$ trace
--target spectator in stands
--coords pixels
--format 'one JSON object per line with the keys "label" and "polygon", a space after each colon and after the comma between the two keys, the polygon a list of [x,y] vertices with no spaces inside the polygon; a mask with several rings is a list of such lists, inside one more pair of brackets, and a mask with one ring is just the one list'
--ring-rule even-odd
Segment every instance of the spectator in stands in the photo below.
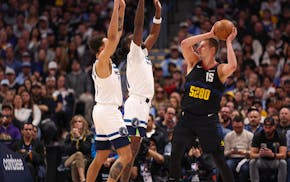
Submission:
{"label": "spectator in stands", "polygon": [[4,63],[5,67],[9,67],[13,69],[16,72],[13,74],[17,74],[16,75],[20,72],[21,68],[21,63],[20,61],[15,59],[14,55],[14,51],[12,46],[8,46],[5,51],[6,53],[6,58]]}
{"label": "spectator in stands", "polygon": [[13,150],[19,153],[20,153],[27,163],[28,166],[30,170],[31,174],[34,178],[34,181],[40,181],[39,177],[43,177],[43,181],[45,176],[38,176],[38,174],[39,166],[44,165],[44,158],[45,156],[44,151],[44,147],[40,142],[40,141],[34,139],[33,136],[33,125],[31,122],[27,122],[22,126],[21,133],[22,135],[21,140],[18,141],[13,144]]}
{"label": "spectator in stands", "polygon": [[263,1],[261,4],[260,10],[262,10],[269,9],[274,16],[276,16],[280,14],[281,10],[281,3],[280,5],[279,1],[275,0],[266,0],[268,1]]}
{"label": "spectator in stands", "polygon": [[222,124],[223,128],[225,128],[230,130],[234,129],[232,127],[232,116],[230,108],[226,106],[225,106],[221,108],[220,111],[220,123]]}
{"label": "spectator in stands", "polygon": [[275,92],[275,88],[273,84],[273,80],[270,77],[266,76],[264,78],[263,76],[262,87],[264,88],[264,92],[263,99],[265,99],[267,101],[268,98],[272,96],[274,96]]}
{"label": "spectator in stands", "polygon": [[[39,82],[35,81],[33,84],[32,82],[30,94],[32,99],[35,104],[38,104],[39,102],[39,100],[41,96],[41,90],[42,84]],[[41,107],[40,109],[42,110]]]}
{"label": "spectator in stands", "polygon": [[234,103],[235,109],[236,109],[240,112],[241,111],[243,106],[242,97],[242,92],[240,91],[236,91],[235,94],[234,99]]}
{"label": "spectator in stands", "polygon": [[170,95],[169,102],[170,100],[170,105],[174,107],[176,111],[176,115],[178,119],[181,115],[181,97],[179,93],[180,92],[172,92]]}
{"label": "spectator in stands", "polygon": [[45,16],[40,16],[38,20],[39,20],[37,25],[39,30],[41,34],[41,37],[45,37],[47,36],[47,32],[49,28],[49,22],[47,17]]}
{"label": "spectator in stands", "polygon": [[23,62],[22,65],[21,70],[15,80],[18,85],[23,85],[26,78],[27,80],[30,77],[31,73],[31,63],[27,62]]}
{"label": "spectator in stands", "polygon": [[284,135],[286,135],[287,131],[290,130],[290,106],[284,106],[280,109],[279,116],[279,122],[277,127],[277,131],[281,132]]}
{"label": "spectator in stands", "polygon": [[66,48],[65,48],[61,46],[57,46],[55,49],[55,53],[54,60],[57,64],[57,71],[61,74],[65,74],[69,64],[68,55],[66,53]]}
{"label": "spectator in stands", "polygon": [[241,110],[241,112],[245,118],[245,124],[248,124],[248,117],[247,119],[248,110],[252,105],[253,99],[254,99],[253,95],[251,95],[248,88],[244,88],[246,89],[243,89],[242,94],[242,101],[243,105],[241,106],[243,106]]}
{"label": "spectator in stands", "polygon": [[[266,109],[266,103],[258,99],[254,99],[252,102],[252,106],[256,107],[259,111],[261,115],[261,124],[267,115],[267,113],[263,107],[265,106]],[[259,95],[262,95],[262,91],[258,91],[260,87],[255,90],[258,92],[260,92]]]}
{"label": "spectator in stands", "polygon": [[57,62],[56,61],[52,61],[48,63],[47,68],[48,69],[47,73],[46,78],[49,77],[57,77],[59,74],[59,66]]}
{"label": "spectator in stands", "polygon": [[91,149],[91,145],[92,135],[88,127],[88,123],[83,116],[79,115],[75,115],[72,119],[70,123],[70,133],[66,138],[64,144],[64,155],[68,155],[70,157],[64,162],[65,167],[67,167],[71,168],[72,181],[75,182],[79,181],[84,182],[86,178],[85,177],[85,168],[87,164],[91,159],[90,155]]}
{"label": "spectator in stands", "polygon": [[154,138],[157,144],[157,151],[161,153],[165,152],[164,151],[165,145],[167,144],[168,140],[168,136],[166,132],[159,126],[155,123],[155,119],[154,119],[153,115],[149,114],[147,127],[146,132],[146,138]]}
{"label": "spectator in stands", "polygon": [[253,35],[249,34],[248,34],[243,37],[242,46],[244,53],[246,59],[250,59],[254,60],[255,66],[259,66],[259,61],[262,54],[263,48],[261,42],[253,37]]}
{"label": "spectator in stands", "polygon": [[57,129],[58,129],[55,122],[55,112],[56,106],[55,101],[52,97],[52,96],[47,94],[47,90],[45,86],[37,82],[33,85],[32,93],[33,92],[34,93],[33,97],[37,98],[36,103],[40,109],[41,111],[41,121],[40,128],[42,132],[42,137],[44,141],[45,144],[52,144],[53,141],[56,141]]}
{"label": "spectator in stands", "polygon": [[70,88],[74,90],[76,102],[76,113],[82,114],[85,115],[86,120],[91,124],[92,122],[91,116],[91,112],[93,104],[93,96],[91,92],[92,88],[92,81],[86,72],[85,72],[81,69],[81,65],[79,61],[80,60],[75,59],[73,60],[72,61],[71,70],[72,70],[67,76],[67,84],[68,88]]}
{"label": "spectator in stands", "polygon": [[61,93],[54,92],[56,91],[56,78],[51,76],[46,78],[45,86],[46,90],[46,95],[49,99],[50,97],[50,104],[53,104],[50,106],[54,109],[50,112],[52,113],[51,119],[54,121],[58,128],[58,137],[60,137],[63,131],[67,130],[66,125],[65,127],[67,121],[65,119],[63,111],[62,112],[63,106],[63,98],[61,94]]}
{"label": "spectator in stands", "polygon": [[239,116],[237,116],[233,119],[232,123],[233,131],[229,132],[225,137],[224,140],[224,144],[225,148],[224,153],[227,158],[227,163],[228,165],[232,170],[236,180],[240,182],[244,182],[248,181],[249,177],[249,160],[248,162],[253,135],[252,133],[244,129],[244,121],[243,117]]}
{"label": "spectator in stands", "polygon": [[27,16],[25,18],[25,25],[26,25],[28,30],[31,31],[31,29],[37,25],[38,19],[38,11],[36,6],[34,5],[30,5],[30,6],[27,11]]}
{"label": "spectator in stands", "polygon": [[[68,55],[68,59],[70,60],[66,69],[67,74],[68,73],[72,71],[71,69],[72,67],[73,60],[80,60],[80,56],[77,50],[76,40],[73,40],[74,41],[70,41],[69,44],[66,54]],[[82,65],[83,67],[85,66],[83,65]],[[76,35],[74,38],[75,39]]]}
{"label": "spectator in stands", "polygon": [[13,105],[14,107],[14,115],[16,123],[15,121],[14,125],[16,126],[20,129],[22,128],[24,123],[27,122],[29,117],[30,117],[31,111],[26,112],[26,110],[23,106],[23,101],[21,95],[16,94],[14,97]]}
{"label": "spectator in stands", "polygon": [[13,103],[13,100],[16,92],[15,91],[15,90],[10,89],[6,92],[5,99],[4,98],[3,103]]}
{"label": "spectator in stands", "polygon": [[[167,95],[167,96],[171,94],[172,92],[176,90],[176,86],[174,82],[176,82],[173,79],[172,75],[171,74],[173,74],[174,71],[172,70],[176,70],[176,65],[174,65],[174,66],[171,71],[171,68],[170,71],[170,75],[169,76],[165,76],[164,79],[163,87]],[[172,67],[170,66],[174,64],[171,63],[170,62],[169,67]]]}
{"label": "spectator in stands", "polygon": [[183,61],[184,61],[177,45],[173,45],[170,47],[170,51],[169,54],[166,59],[162,62],[163,76],[168,76],[170,75],[169,68],[169,63],[172,63],[176,65],[177,69],[182,70],[182,65]]}
{"label": "spectator in stands", "polygon": [[[235,84],[234,75],[232,75],[228,77],[225,82],[225,87],[226,87],[224,91],[226,94],[226,92],[230,92],[234,90],[235,88],[236,82]],[[225,55],[225,60],[227,60],[226,56]],[[225,53],[227,56],[226,52],[227,53],[225,49]]]}
{"label": "spectator in stands", "polygon": [[176,111],[174,107],[172,106],[168,106],[165,111],[164,120],[157,123],[157,125],[163,129],[164,129],[164,131],[168,132],[172,132],[178,121],[176,117]]}
{"label": "spectator in stands", "polygon": [[155,94],[152,100],[152,104],[156,109],[157,110],[160,108],[158,107],[166,106],[170,105],[168,104],[170,103],[168,98],[167,97],[165,90],[160,86],[158,86],[155,90]]}
{"label": "spectator in stands", "polygon": [[9,81],[7,79],[3,79],[1,80],[0,93],[0,99],[2,103],[5,98],[6,94],[9,90]]}
{"label": "spectator in stands", "polygon": [[261,170],[270,170],[277,169],[278,171],[277,177],[277,181],[281,182],[285,182],[287,177],[287,165],[285,160],[286,158],[286,150],[287,152],[286,143],[286,136],[280,133],[276,129],[276,125],[274,119],[270,117],[264,119],[263,131],[255,134],[253,138],[250,155],[251,160],[250,163],[250,178],[252,182],[259,182],[262,176],[259,174]]}
{"label": "spectator in stands", "polygon": [[[38,105],[35,104],[32,99],[31,96],[28,91],[23,91],[21,94],[22,101],[23,101],[22,105],[26,112],[26,121],[31,121],[34,126],[38,126],[40,122],[41,118],[41,111],[38,106]],[[24,118],[22,118],[23,121]],[[21,116],[23,117],[25,116]]]}
{"label": "spectator in stands", "polygon": [[16,91],[18,89],[19,85],[16,81],[16,73],[14,69],[9,67],[6,67],[5,72],[6,77],[9,83],[8,87],[9,87],[10,90],[12,90]]}
{"label": "spectator in stands", "polygon": [[15,126],[14,125],[12,121],[13,119],[13,108],[12,104],[8,103],[3,103],[2,106],[0,131],[0,140],[1,140],[5,143],[7,147],[11,147],[11,144],[17,140],[20,140],[21,136],[21,134],[18,128]]}
{"label": "spectator in stands", "polygon": [[[235,100],[233,96],[233,101],[228,101],[226,104],[226,105],[230,110],[231,116],[232,114],[235,109],[235,103],[234,102]],[[230,93],[231,93],[231,92],[230,91]]]}
{"label": "spectator in stands", "polygon": [[[33,27],[35,28],[32,28],[30,35],[30,39],[28,43],[28,50],[31,52],[36,52],[39,44],[40,42],[40,37],[41,39],[39,29],[37,27]],[[34,59],[33,55],[32,58]]]}
{"label": "spectator in stands", "polygon": [[62,74],[57,77],[56,85],[56,89],[52,94],[53,98],[57,98],[58,96],[62,97],[62,107],[60,111],[58,113],[62,119],[62,122],[60,123],[62,128],[63,129],[67,131],[69,130],[69,123],[68,123],[71,119],[73,115],[74,109],[74,103],[75,99],[74,96],[74,92],[72,89],[68,89],[65,84],[66,82],[66,77]]}
{"label": "spectator in stands", "polygon": [[290,79],[288,79],[284,81],[282,86],[284,93],[285,91],[285,96],[288,97],[290,97]]}
{"label": "spectator in stands", "polygon": [[16,90],[19,92],[17,93],[20,93],[25,90],[27,90],[30,94],[31,91],[32,83],[30,79],[30,77],[27,79],[25,79],[23,85],[21,85],[23,88],[23,90],[18,90],[20,89]]}
{"label": "spectator in stands", "polygon": [[245,125],[245,129],[253,133],[254,134],[258,133],[262,130],[261,119],[261,115],[258,109],[254,106],[253,106],[248,109],[248,124]]}

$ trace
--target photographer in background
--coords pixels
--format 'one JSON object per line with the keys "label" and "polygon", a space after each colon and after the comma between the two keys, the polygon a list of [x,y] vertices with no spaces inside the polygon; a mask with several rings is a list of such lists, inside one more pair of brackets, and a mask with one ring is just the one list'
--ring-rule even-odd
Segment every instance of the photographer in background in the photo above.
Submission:
{"label": "photographer in background", "polygon": [[193,141],[193,145],[189,150],[189,151],[185,153],[184,159],[182,163],[184,167],[183,172],[183,179],[186,181],[196,182],[201,181],[213,182],[216,178],[216,167],[214,162],[209,154],[203,153],[202,149],[199,143],[199,139],[197,138]]}
{"label": "photographer in background", "polygon": [[286,182],[287,174],[287,164],[285,159],[286,157],[286,153],[287,149],[286,144],[286,138],[283,134],[279,133],[276,129],[276,125],[274,119],[270,117],[266,117],[264,121],[263,130],[260,132],[254,135],[252,142],[251,150],[250,155],[251,160],[250,163],[250,176],[251,182],[259,182],[260,178],[259,171],[264,170],[271,171],[276,169],[278,170],[277,181],[282,182]]}
{"label": "photographer in background", "polygon": [[131,171],[131,177],[132,181],[137,182],[156,182],[154,181],[162,182],[166,182],[167,178],[167,176],[163,174],[164,170],[164,164],[165,160],[163,155],[157,151],[157,145],[156,141],[153,136],[150,138],[144,138],[142,141],[141,146],[133,167]]}

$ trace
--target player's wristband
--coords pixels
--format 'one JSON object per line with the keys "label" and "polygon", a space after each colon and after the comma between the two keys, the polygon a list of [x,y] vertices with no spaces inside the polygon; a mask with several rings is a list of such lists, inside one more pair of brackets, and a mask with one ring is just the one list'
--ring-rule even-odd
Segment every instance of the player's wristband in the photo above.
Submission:
{"label": "player's wristband", "polygon": [[161,24],[162,20],[161,16],[159,19],[154,18],[156,17],[154,15],[153,19],[153,23],[156,24]]}

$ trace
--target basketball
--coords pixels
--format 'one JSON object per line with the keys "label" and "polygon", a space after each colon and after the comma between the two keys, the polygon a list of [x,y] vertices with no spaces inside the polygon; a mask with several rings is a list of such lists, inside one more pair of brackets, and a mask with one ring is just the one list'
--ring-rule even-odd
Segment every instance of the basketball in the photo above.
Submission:
{"label": "basketball", "polygon": [[214,25],[214,34],[218,39],[222,40],[226,40],[227,38],[231,33],[233,29],[234,25],[232,22],[226,19],[222,19],[224,20],[217,21]]}

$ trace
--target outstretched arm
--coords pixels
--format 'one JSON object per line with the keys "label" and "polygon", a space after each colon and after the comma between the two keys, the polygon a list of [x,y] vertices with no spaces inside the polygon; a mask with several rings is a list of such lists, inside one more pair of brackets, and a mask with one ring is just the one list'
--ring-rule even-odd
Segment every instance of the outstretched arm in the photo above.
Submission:
{"label": "outstretched arm", "polygon": [[155,15],[153,19],[153,25],[151,27],[150,33],[146,39],[144,43],[148,51],[152,49],[153,46],[157,40],[160,32],[162,18],[161,17],[161,8],[162,10],[161,3],[160,4],[159,0],[152,0],[154,1],[155,11]]}
{"label": "outstretched arm", "polygon": [[119,12],[118,17],[118,39],[120,40],[121,37],[123,32],[124,19],[125,9],[125,0],[120,0]]}
{"label": "outstretched arm", "polygon": [[136,45],[141,46],[142,41],[142,37],[144,22],[144,0],[139,0],[135,16],[134,23],[134,27],[133,40]]}
{"label": "outstretched arm", "polygon": [[229,76],[236,70],[237,66],[237,62],[236,57],[232,44],[232,42],[235,38],[237,34],[237,30],[234,26],[232,32],[230,35],[229,35],[226,41],[227,51],[227,57],[228,63],[226,64],[221,64],[218,69],[219,69],[218,71],[219,77],[222,83],[224,83]]}
{"label": "outstretched arm", "polygon": [[119,10],[124,12],[125,4],[124,0],[114,0],[114,5],[112,14],[107,34],[107,39],[105,43],[104,44],[104,48],[100,53],[98,57],[99,62],[96,66],[96,72],[99,76],[103,78],[109,76],[111,73],[110,62],[110,58],[115,51],[117,46],[120,39],[118,32],[122,31],[122,27],[118,20],[119,18]]}
{"label": "outstretched arm", "polygon": [[213,27],[210,32],[205,33],[189,37],[189,38],[184,39],[181,43],[182,53],[184,57],[188,64],[187,71],[188,72],[193,68],[198,61],[200,59],[198,54],[197,54],[193,48],[193,46],[202,41],[206,39],[213,38],[215,38],[215,36],[213,32]]}

